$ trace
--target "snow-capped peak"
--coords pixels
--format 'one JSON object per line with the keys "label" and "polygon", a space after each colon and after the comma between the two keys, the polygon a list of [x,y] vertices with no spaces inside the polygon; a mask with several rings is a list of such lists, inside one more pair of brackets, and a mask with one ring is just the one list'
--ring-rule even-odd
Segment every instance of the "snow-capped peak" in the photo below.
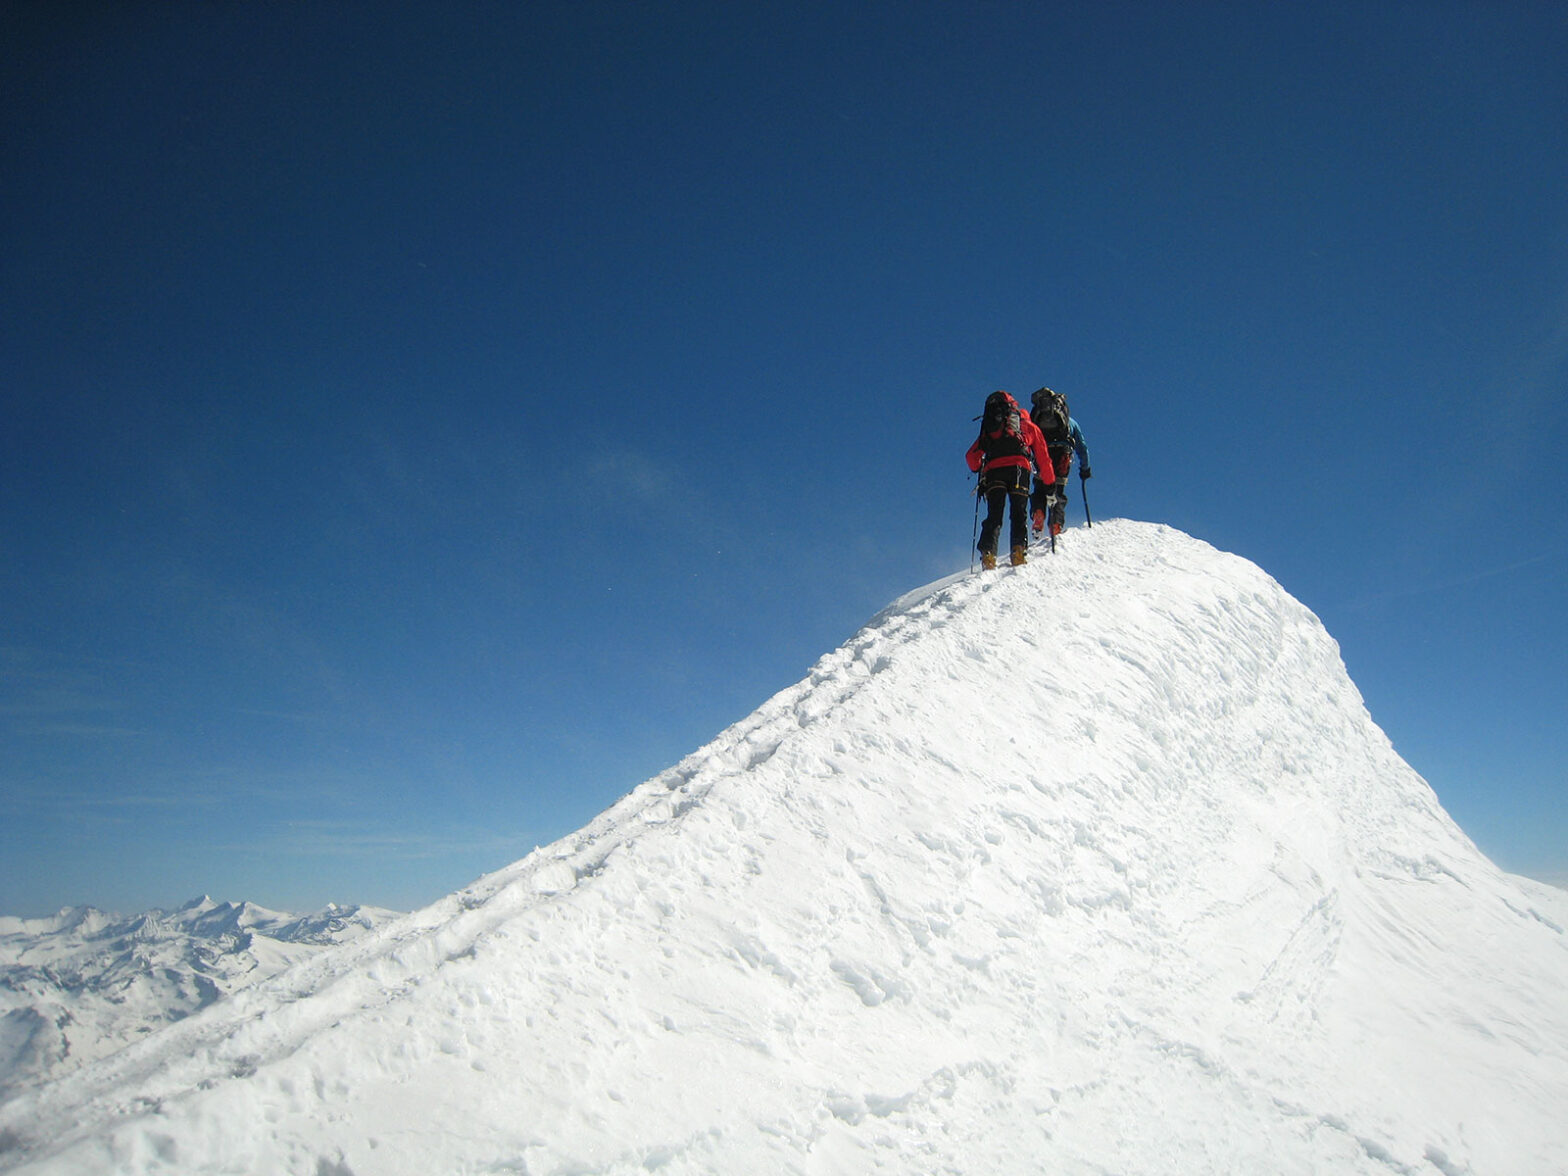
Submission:
{"label": "snow-capped peak", "polygon": [[1067,535],[1062,552],[998,574],[954,577],[904,596],[787,690],[572,835],[426,908],[271,976],[111,1057],[0,1107],[1,1164],[34,1173],[155,1172],[906,1173],[1557,1172],[1568,1170],[1568,895],[1500,872],[1477,851],[1372,722],[1321,624],[1258,568],[1167,528],[1120,521]]}

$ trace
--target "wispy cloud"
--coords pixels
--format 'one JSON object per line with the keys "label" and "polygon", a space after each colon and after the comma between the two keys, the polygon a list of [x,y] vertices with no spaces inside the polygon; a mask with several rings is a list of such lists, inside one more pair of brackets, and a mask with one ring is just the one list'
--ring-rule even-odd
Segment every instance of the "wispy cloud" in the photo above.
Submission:
{"label": "wispy cloud", "polygon": [[46,722],[34,725],[33,730],[36,734],[95,739],[128,738],[144,736],[146,731],[140,728],[80,722]]}
{"label": "wispy cloud", "polygon": [[1350,603],[1349,608],[1353,610],[1363,610],[1395,600],[1406,599],[1437,593],[1450,592],[1502,576],[1513,575],[1525,569],[1543,564],[1557,557],[1557,553],[1547,552],[1501,566],[1482,569],[1463,575],[1430,579],[1425,581],[1362,596]]}
{"label": "wispy cloud", "polygon": [[[107,697],[102,665],[85,658],[68,658],[46,650],[16,646],[0,647],[0,719],[13,720],[16,728],[38,731],[52,724],[63,725],[68,717],[108,714],[120,709]],[[86,723],[88,729],[122,730],[116,725]]]}
{"label": "wispy cloud", "polygon": [[1515,469],[1549,462],[1554,470],[1562,458],[1552,439],[1556,434],[1549,424],[1559,418],[1565,389],[1568,385],[1568,290],[1547,308],[1538,323],[1531,328],[1533,338],[1509,349],[1491,384],[1496,408],[1482,421],[1491,436],[1484,449],[1493,463],[1504,458]]}
{"label": "wispy cloud", "polygon": [[67,812],[86,819],[107,818],[137,810],[210,810],[228,808],[247,813],[352,807],[374,793],[375,781],[355,775],[305,769],[267,772],[249,768],[226,767],[170,769],[139,766],[125,773],[110,776],[90,773],[80,777],[81,783],[0,778],[8,804],[35,816]]}
{"label": "wispy cloud", "polygon": [[257,840],[218,847],[249,851],[262,849],[267,852],[300,857],[368,857],[407,860],[445,857],[455,855],[526,855],[538,842],[526,830],[509,834],[486,828],[455,826],[447,829],[415,831],[371,827],[364,823],[348,821],[295,820]]}
{"label": "wispy cloud", "polygon": [[619,496],[635,505],[681,520],[705,516],[704,504],[691,491],[692,481],[682,469],[635,451],[624,449],[611,449],[598,455],[590,465],[591,477],[613,488]]}
{"label": "wispy cloud", "polygon": [[137,788],[116,791],[112,789],[96,790],[72,787],[13,786],[7,789],[7,801],[12,806],[34,814],[45,811],[68,811],[83,818],[132,810],[205,808],[224,803],[226,799],[220,792],[182,792]]}

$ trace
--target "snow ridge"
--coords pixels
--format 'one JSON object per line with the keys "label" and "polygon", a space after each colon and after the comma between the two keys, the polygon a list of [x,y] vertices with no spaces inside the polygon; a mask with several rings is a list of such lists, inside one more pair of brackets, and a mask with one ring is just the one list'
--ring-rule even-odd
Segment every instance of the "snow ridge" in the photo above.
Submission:
{"label": "snow ridge", "polygon": [[1568,894],[1502,874],[1475,849],[1372,722],[1321,624],[1257,567],[1168,528],[1116,520],[1065,536],[1061,554],[993,574],[951,577],[901,598],[791,687],[571,835],[429,907],[320,953],[0,1108],[0,1169],[28,1172],[549,1173],[852,1173],[1557,1172],[1568,1170],[1561,1106],[1568,1105]]}

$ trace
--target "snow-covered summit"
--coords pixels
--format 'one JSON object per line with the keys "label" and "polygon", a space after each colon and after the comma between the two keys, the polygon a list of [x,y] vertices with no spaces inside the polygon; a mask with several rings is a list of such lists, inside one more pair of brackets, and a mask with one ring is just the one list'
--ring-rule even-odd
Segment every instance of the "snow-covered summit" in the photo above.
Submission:
{"label": "snow-covered summit", "polygon": [[1068,535],[1062,554],[999,573],[951,578],[902,598],[790,688],[575,833],[435,904],[242,990],[143,1041],[0,1108],[0,1167],[35,1173],[801,1173],[1560,1173],[1568,1169],[1568,894],[1502,873],[1478,852],[1375,726],[1319,621],[1255,566],[1164,527],[1118,521]]}

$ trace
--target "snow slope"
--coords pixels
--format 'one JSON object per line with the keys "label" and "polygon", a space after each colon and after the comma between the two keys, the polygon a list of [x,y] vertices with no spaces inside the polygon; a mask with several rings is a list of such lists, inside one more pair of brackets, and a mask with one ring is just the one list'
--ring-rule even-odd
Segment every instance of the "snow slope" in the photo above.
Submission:
{"label": "snow slope", "polygon": [[127,918],[88,907],[68,908],[44,920],[0,917],[0,1100],[107,1054],[330,945],[346,941],[392,918],[396,912],[367,907],[329,907],[305,917],[277,912],[249,904],[216,903],[205,896],[171,912],[153,910]]}
{"label": "snow slope", "polygon": [[30,1173],[570,1174],[691,1173],[1421,1173],[1526,1176],[1568,1172],[1568,894],[1500,872],[1475,849],[1372,722],[1321,624],[1257,567],[1167,528],[1118,520],[1066,536],[1062,553],[1014,570],[947,580],[902,598],[794,685],[571,836],[431,906],[238,992],[126,1049],[0,1107],[0,1168]]}

